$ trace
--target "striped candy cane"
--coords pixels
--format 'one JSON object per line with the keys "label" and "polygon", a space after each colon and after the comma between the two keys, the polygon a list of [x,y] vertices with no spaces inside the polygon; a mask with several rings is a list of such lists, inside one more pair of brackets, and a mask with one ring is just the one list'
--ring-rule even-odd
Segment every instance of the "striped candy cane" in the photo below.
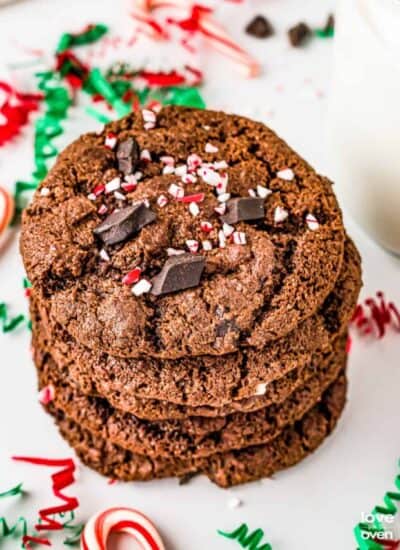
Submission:
{"label": "striped candy cane", "polygon": [[127,508],[120,507],[118,508],[112,508],[99,513],[92,517],[87,523],[82,534],[81,543],[81,550],[106,550],[107,546],[107,541],[111,533],[116,532],[127,533],[137,540],[140,544],[143,550],[166,550],[161,538],[152,522],[145,516],[136,510]]}
{"label": "striped candy cane", "polygon": [[212,9],[199,5],[191,5],[185,0],[134,0],[134,7],[132,15],[137,21],[141,23],[148,35],[158,39],[168,37],[168,35],[156,21],[151,16],[152,11],[161,8],[169,8],[183,10],[187,13],[188,7],[191,11],[189,18],[177,21],[170,18],[169,21],[175,23],[183,29],[189,32],[200,32],[209,44],[226,56],[231,58],[242,70],[246,76],[251,77],[257,76],[260,72],[260,64],[233,40],[224,28],[211,17]]}
{"label": "striped candy cane", "polygon": [[12,197],[4,188],[0,187],[0,235],[5,231],[12,219],[14,214],[14,201]]}

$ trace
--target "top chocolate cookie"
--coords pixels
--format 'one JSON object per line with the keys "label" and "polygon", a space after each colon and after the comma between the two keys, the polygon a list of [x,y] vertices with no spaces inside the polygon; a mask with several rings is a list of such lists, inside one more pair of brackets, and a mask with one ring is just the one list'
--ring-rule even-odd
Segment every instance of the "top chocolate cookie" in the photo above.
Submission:
{"label": "top chocolate cookie", "polygon": [[83,345],[121,356],[150,355],[168,359],[192,355],[231,353],[243,346],[264,347],[267,342],[287,334],[300,322],[313,314],[332,289],[340,271],[343,257],[344,235],[341,214],[329,180],[319,175],[266,126],[248,119],[217,112],[167,107],[157,114],[146,110],[106,126],[101,134],[86,134],[66,148],[38,190],[23,216],[21,251],[29,278],[49,305],[50,315]]}

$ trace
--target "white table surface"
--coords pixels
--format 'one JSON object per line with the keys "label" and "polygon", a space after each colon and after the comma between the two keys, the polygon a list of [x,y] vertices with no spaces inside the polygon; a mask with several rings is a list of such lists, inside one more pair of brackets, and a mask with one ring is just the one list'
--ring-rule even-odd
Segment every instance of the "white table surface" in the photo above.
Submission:
{"label": "white table surface", "polygon": [[[231,530],[246,521],[250,528],[262,527],[274,550],[349,550],[355,548],[352,530],[363,512],[369,512],[393,486],[400,450],[398,422],[400,378],[399,357],[399,335],[393,334],[380,341],[355,337],[349,368],[350,388],[348,405],[336,431],[316,453],[297,466],[266,480],[223,491],[200,476],[181,488],[175,480],[108,486],[107,480],[82,466],[76,485],[69,492],[80,497],[79,519],[84,520],[102,507],[125,505],[136,507],[149,515],[159,527],[170,550],[239,549],[238,543],[223,539],[216,534],[216,529]],[[298,51],[289,48],[284,33],[289,25],[305,19],[315,26],[321,25],[334,2],[315,0],[251,0],[243,7],[226,6],[224,18],[235,36],[263,61],[264,75],[256,80],[244,80],[231,65],[218,55],[205,56],[206,82],[204,95],[210,107],[223,108],[252,116],[268,123],[315,166],[329,175],[329,165],[324,143],[325,119],[327,110],[331,69],[331,41],[315,40],[308,48]],[[0,514],[12,519],[24,512],[33,522],[36,510],[53,502],[48,481],[48,470],[12,463],[11,454],[59,456],[71,456],[71,452],[37,402],[35,374],[30,358],[28,330],[0,336],[0,491],[22,480],[30,494],[25,500],[0,501]],[[14,44],[51,49],[61,32],[78,29],[88,22],[106,22],[116,29],[127,25],[127,4],[121,1],[103,0],[28,0],[0,9],[0,68],[22,56]],[[377,246],[347,218],[347,225],[363,256],[364,274],[364,296],[383,288],[394,301],[400,302],[400,262]],[[16,234],[0,258],[0,299],[9,302],[12,314],[27,309],[21,288],[23,270],[18,253],[17,239]],[[32,155],[32,132],[28,129],[13,145],[0,149],[0,183],[11,188],[15,180],[29,178]],[[258,41],[244,35],[242,31],[251,14],[266,13],[277,28],[277,36],[265,41]],[[64,144],[83,130],[96,128],[96,124],[75,110],[63,140]],[[227,503],[233,497],[241,498],[242,506],[231,510]],[[125,540],[118,548],[135,548],[134,542]],[[16,548],[16,542],[4,544],[4,548]],[[132,56],[141,54],[132,49]],[[56,549],[63,544],[55,542]]]}

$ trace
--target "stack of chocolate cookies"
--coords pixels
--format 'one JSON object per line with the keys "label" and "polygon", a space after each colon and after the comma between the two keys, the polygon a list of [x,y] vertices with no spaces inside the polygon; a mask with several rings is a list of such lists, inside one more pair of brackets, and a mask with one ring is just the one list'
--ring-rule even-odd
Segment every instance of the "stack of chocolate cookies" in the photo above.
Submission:
{"label": "stack of chocolate cookies", "polygon": [[60,156],[23,215],[21,250],[32,289],[33,346],[40,387],[46,389],[46,406],[64,436],[85,464],[108,476],[123,480],[146,480],[170,476],[186,477],[200,472],[224,487],[264,477],[297,462],[317,448],[333,429],[345,404],[347,327],[361,286],[359,254],[345,232],[331,182],[318,174],[267,127],[247,119],[218,112],[167,107],[158,112],[146,110],[106,126],[102,134],[86,134],[70,145]]}

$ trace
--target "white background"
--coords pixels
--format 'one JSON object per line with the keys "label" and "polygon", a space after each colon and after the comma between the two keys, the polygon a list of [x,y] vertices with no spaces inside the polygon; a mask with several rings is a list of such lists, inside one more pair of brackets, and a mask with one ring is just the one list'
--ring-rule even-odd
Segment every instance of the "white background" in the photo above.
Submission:
{"label": "white background", "polygon": [[[393,486],[400,450],[398,407],[400,389],[399,336],[393,333],[382,341],[355,337],[349,368],[350,383],[349,402],[335,434],[312,456],[296,467],[265,480],[226,491],[213,486],[207,479],[197,478],[181,488],[175,480],[108,486],[106,480],[82,466],[76,485],[70,492],[79,496],[81,503],[77,519],[85,520],[100,508],[116,504],[136,507],[149,515],[159,527],[169,550],[237,549],[239,544],[220,538],[216,529],[231,530],[245,521],[251,528],[262,527],[274,550],[349,550],[355,548],[352,530],[363,512],[369,512]],[[317,39],[305,49],[296,51],[288,46],[285,29],[304,18],[313,26],[320,26],[334,5],[332,0],[250,0],[245,7],[229,6],[218,12],[233,34],[262,61],[264,72],[260,79],[244,80],[229,62],[217,54],[205,56],[206,84],[204,94],[209,107],[227,109],[252,116],[268,123],[315,166],[329,175],[328,155],[324,143],[325,120],[329,98],[332,42]],[[0,336],[0,492],[22,480],[30,494],[25,500],[0,501],[0,517],[4,514],[11,520],[22,513],[34,521],[36,509],[52,504],[47,471],[31,466],[16,465],[9,458],[13,454],[57,456],[71,456],[71,452],[37,402],[35,374],[30,357],[28,332],[23,330],[11,335]],[[0,9],[0,69],[5,77],[7,63],[25,58],[16,44],[52,50],[61,32],[78,29],[88,22],[107,22],[116,33],[130,26],[127,3],[114,0],[28,0]],[[364,270],[364,296],[383,288],[394,301],[400,302],[400,262],[379,248],[347,218],[347,225],[363,256]],[[17,250],[17,235],[11,235],[11,244],[4,248],[0,258],[0,300],[7,300],[13,314],[27,308],[21,288],[23,271]],[[15,179],[28,179],[31,168],[32,150],[31,132],[27,130],[14,144],[0,150],[0,183],[11,188]],[[245,36],[242,29],[253,13],[265,12],[278,31],[274,38],[261,41]],[[64,142],[96,124],[75,109]],[[243,505],[233,510],[227,505],[232,497],[241,498]],[[132,58],[139,59],[142,51],[132,49]],[[134,548],[134,543],[125,543],[125,548]],[[15,548],[14,542],[4,548]]]}

